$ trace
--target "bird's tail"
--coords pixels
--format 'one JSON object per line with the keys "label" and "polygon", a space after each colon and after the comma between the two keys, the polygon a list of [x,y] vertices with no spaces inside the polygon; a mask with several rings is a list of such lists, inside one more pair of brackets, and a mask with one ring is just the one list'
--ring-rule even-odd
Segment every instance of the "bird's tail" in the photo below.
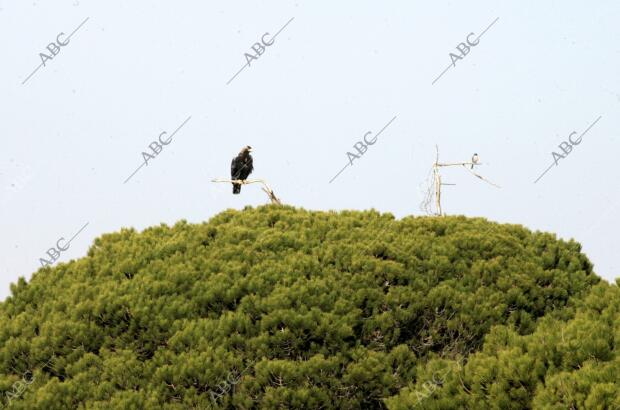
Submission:
{"label": "bird's tail", "polygon": [[239,184],[233,183],[233,194],[239,194],[241,189],[241,184]]}

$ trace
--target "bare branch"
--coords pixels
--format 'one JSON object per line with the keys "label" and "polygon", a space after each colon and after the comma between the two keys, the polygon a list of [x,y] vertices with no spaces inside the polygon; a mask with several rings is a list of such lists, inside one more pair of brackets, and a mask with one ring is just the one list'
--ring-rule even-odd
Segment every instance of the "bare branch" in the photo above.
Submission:
{"label": "bare branch", "polygon": [[[429,215],[443,216],[441,204],[441,187],[445,185],[454,185],[456,184],[443,183],[441,178],[440,169],[441,167],[461,166],[476,177],[489,184],[497,188],[501,188],[500,186],[490,181],[473,171],[474,166],[483,165],[478,161],[477,157],[465,162],[443,163],[439,163],[439,149],[436,144],[436,157],[431,169],[432,175],[432,182],[427,179],[427,187],[424,198],[421,204],[421,208]],[[431,205],[433,195],[435,200],[434,209]]]}
{"label": "bare branch", "polygon": [[456,166],[461,165],[465,166],[466,165],[482,165],[482,163],[464,162],[460,162],[456,163],[436,163],[436,166],[440,167],[449,166]]}
{"label": "bare branch", "polygon": [[464,166],[467,171],[468,171],[478,178],[497,188],[502,188],[498,185],[493,183],[481,176],[477,174],[470,169]]}
{"label": "bare branch", "polygon": [[243,185],[251,184],[255,183],[259,183],[263,185],[262,189],[268,196],[271,202],[271,203],[281,205],[280,199],[276,197],[272,189],[268,185],[265,180],[260,179],[246,180],[241,180],[219,179],[212,179],[211,182],[218,183],[233,183]]}

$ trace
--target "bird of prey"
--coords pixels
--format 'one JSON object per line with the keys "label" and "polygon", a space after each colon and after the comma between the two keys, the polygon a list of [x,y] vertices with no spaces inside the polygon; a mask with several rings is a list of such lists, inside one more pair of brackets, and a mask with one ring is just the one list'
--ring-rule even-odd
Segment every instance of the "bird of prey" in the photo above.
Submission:
{"label": "bird of prey", "polygon": [[[253,159],[250,153],[253,149],[249,146],[245,146],[240,152],[232,161],[231,166],[231,180],[246,180],[253,170]],[[233,194],[239,194],[241,189],[241,184],[233,183]]]}
{"label": "bird of prey", "polygon": [[475,164],[476,166],[479,162],[479,157],[477,153],[474,153],[471,160],[472,164],[471,165],[471,169],[475,168],[474,167]]}

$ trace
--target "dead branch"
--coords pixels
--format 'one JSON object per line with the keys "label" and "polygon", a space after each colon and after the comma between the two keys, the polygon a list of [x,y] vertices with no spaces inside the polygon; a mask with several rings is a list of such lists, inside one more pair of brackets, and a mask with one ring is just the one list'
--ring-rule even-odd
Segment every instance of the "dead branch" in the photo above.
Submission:
{"label": "dead branch", "polygon": [[[476,177],[489,184],[497,188],[501,188],[500,186],[490,181],[473,171],[473,167],[476,166],[483,165],[478,161],[474,162],[472,157],[472,161],[448,163],[439,163],[439,150],[436,144],[436,159],[431,168],[432,174],[432,180],[431,184],[427,179],[427,189],[425,193],[425,197],[421,204],[421,208],[429,215],[433,215],[440,216],[444,215],[441,205],[441,187],[445,185],[456,185],[442,182],[440,171],[440,168],[444,167],[461,166]],[[433,196],[435,200],[434,209],[432,208],[431,204]]]}
{"label": "dead branch", "polygon": [[466,167],[464,168],[475,176],[493,186],[497,188],[502,188],[498,185],[493,183],[481,176],[472,171],[472,170]]}
{"label": "dead branch", "polygon": [[282,205],[280,199],[276,197],[273,191],[264,180],[260,179],[246,180],[241,180],[219,179],[214,179],[210,182],[219,183],[234,183],[244,185],[256,183],[259,183],[263,185],[261,189],[267,194],[272,204]]}

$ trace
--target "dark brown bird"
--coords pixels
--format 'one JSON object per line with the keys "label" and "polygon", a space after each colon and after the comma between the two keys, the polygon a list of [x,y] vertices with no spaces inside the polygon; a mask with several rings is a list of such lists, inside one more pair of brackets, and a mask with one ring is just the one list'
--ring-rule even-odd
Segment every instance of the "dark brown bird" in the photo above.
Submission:
{"label": "dark brown bird", "polygon": [[[250,153],[253,149],[249,146],[245,146],[241,151],[232,161],[231,166],[231,180],[246,180],[253,170],[253,159]],[[233,194],[239,194],[241,189],[241,184],[233,183]]]}

